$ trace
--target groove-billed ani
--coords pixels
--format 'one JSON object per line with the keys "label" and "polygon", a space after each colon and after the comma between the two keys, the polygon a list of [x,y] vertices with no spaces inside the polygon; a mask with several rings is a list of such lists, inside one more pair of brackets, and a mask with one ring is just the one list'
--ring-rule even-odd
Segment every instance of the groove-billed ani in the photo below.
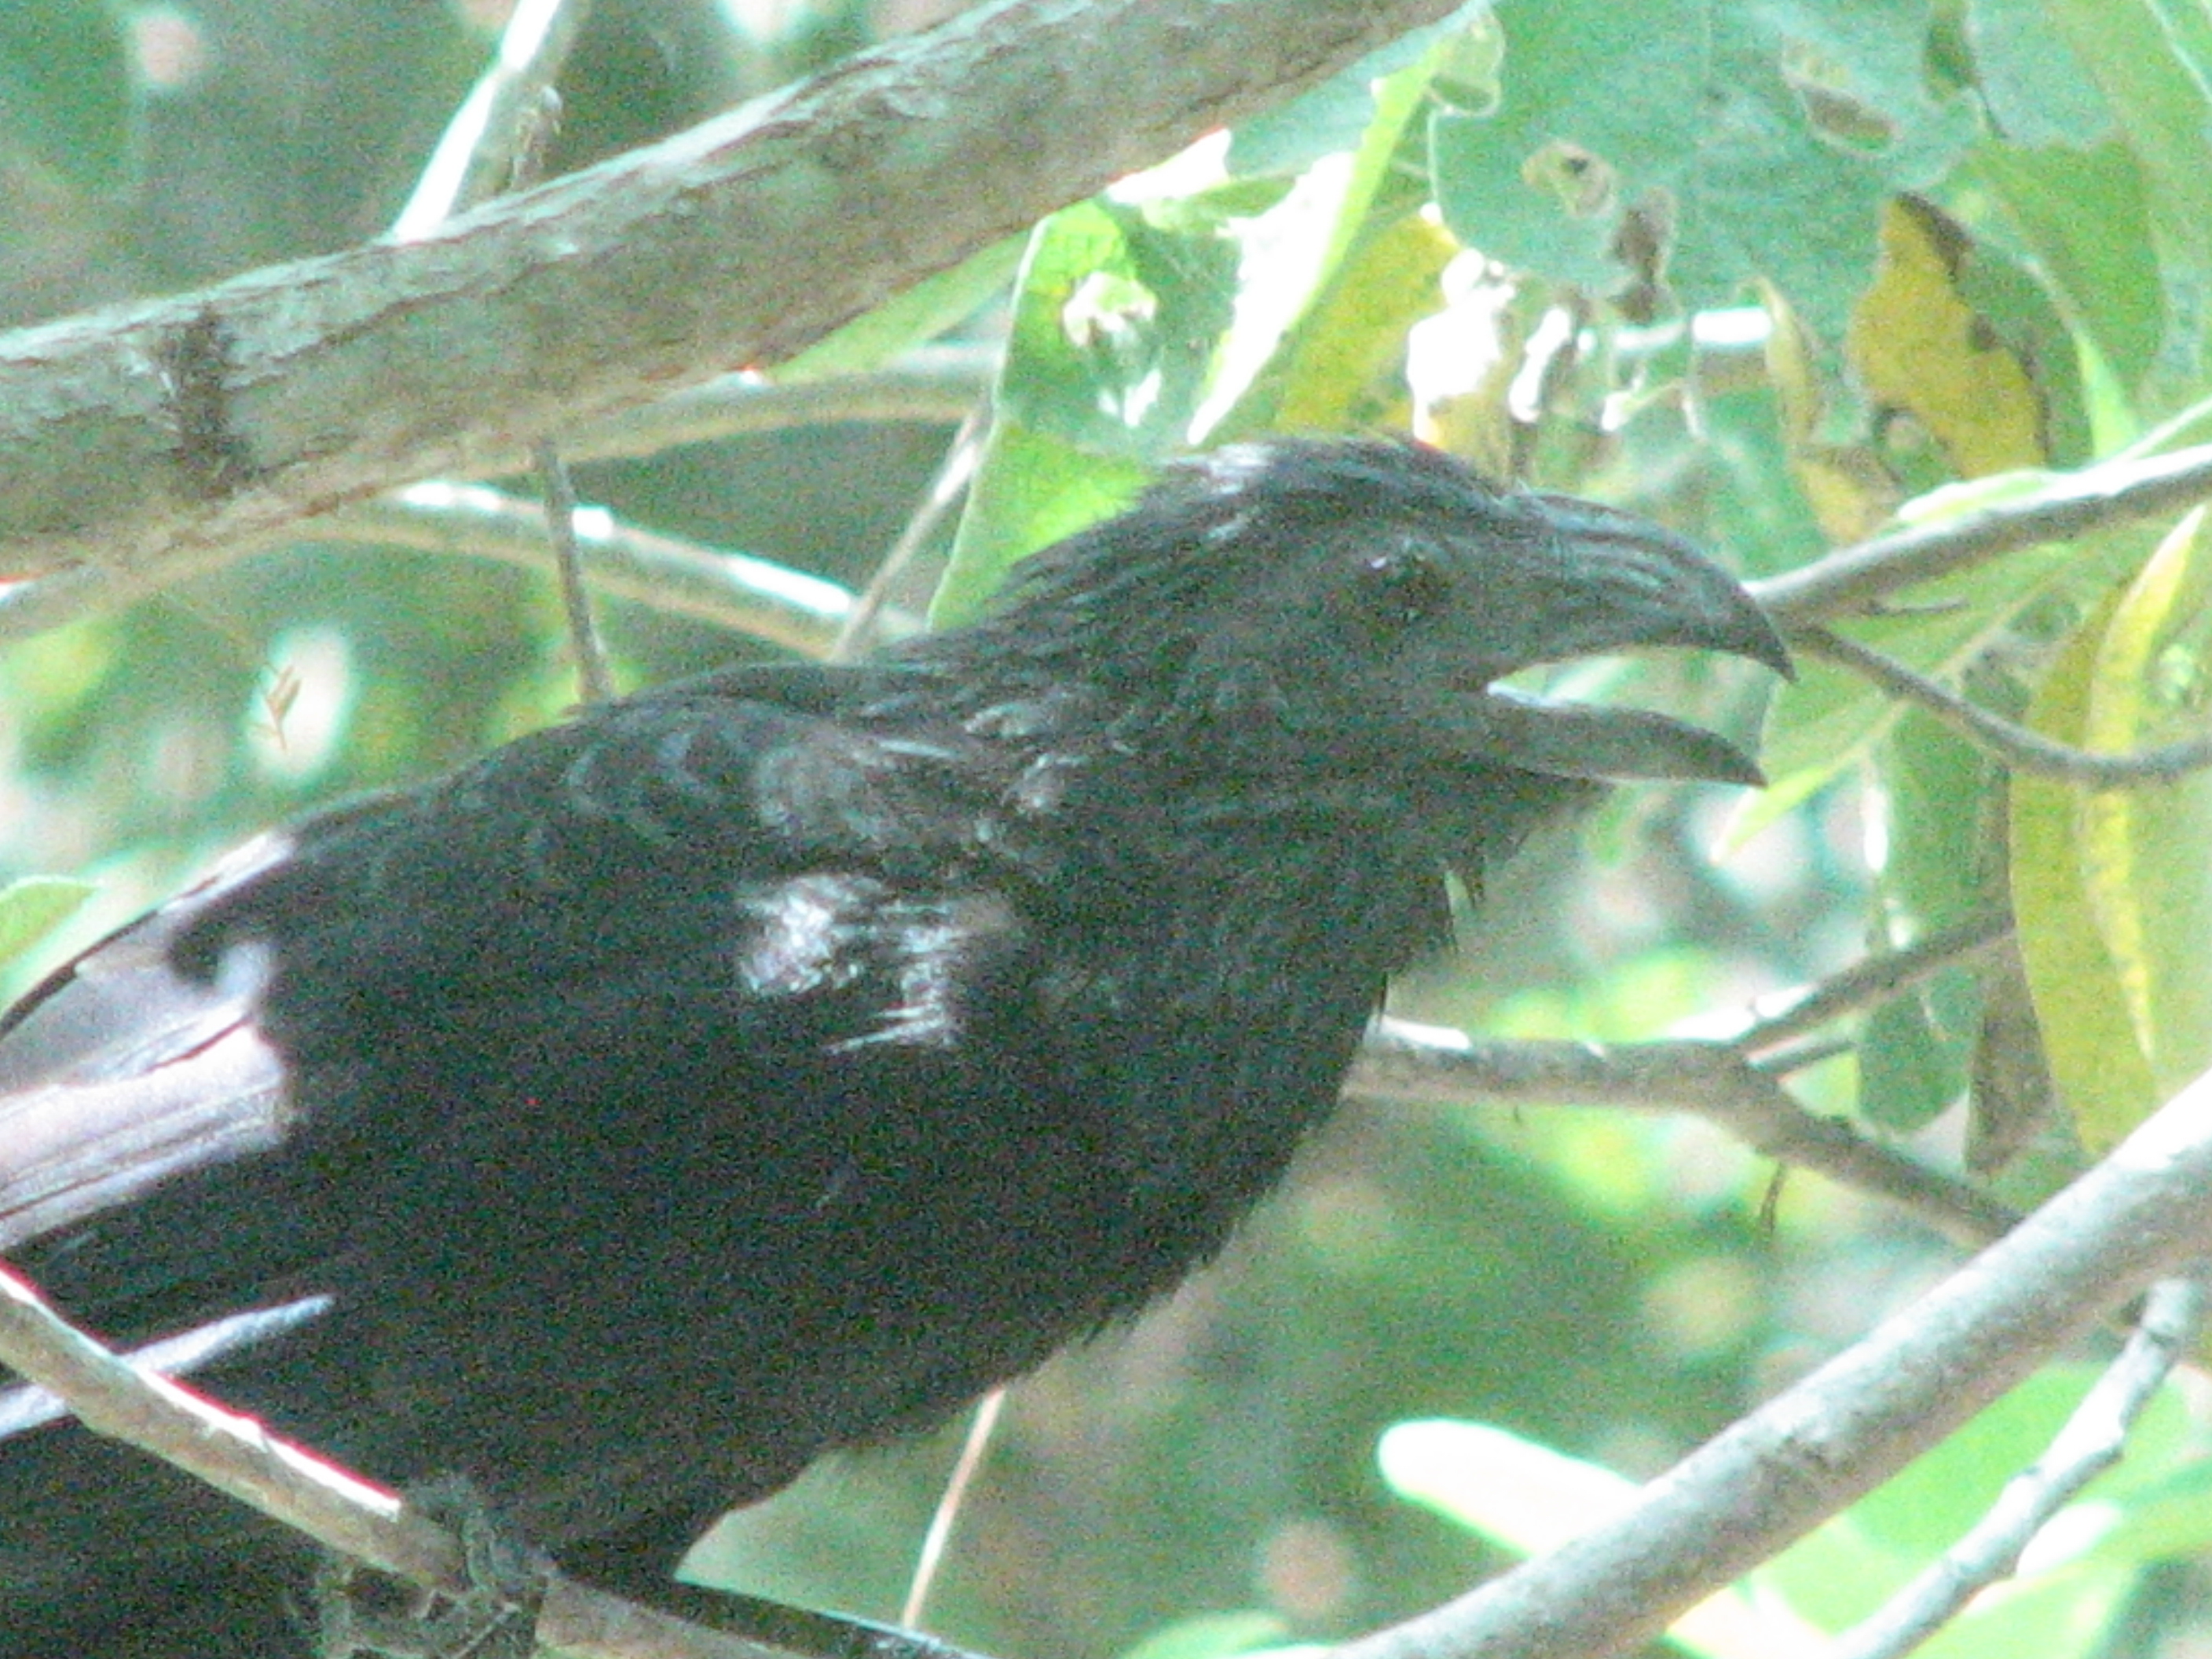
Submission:
{"label": "groove-billed ani", "polygon": [[[1524,665],[1625,647],[1686,645],[1784,665],[1776,634],[1738,585],[1674,537],[1613,510],[1547,495],[1492,494],[1448,459],[1394,442],[1285,441],[1225,450],[1171,471],[1136,507],[1030,560],[994,617],[851,666],[728,671],[592,709],[431,784],[344,805],[248,846],[204,882],[55,974],[15,1010],[0,1036],[0,1245],[80,1319],[122,1344],[149,1343],[221,1396],[381,1480],[465,1474],[530,1538],[582,1573],[635,1589],[662,1575],[712,1516],[777,1489],[822,1452],[930,1421],[1168,1289],[1216,1251],[1328,1109],[1387,975],[1446,936],[1445,871],[1479,872],[1593,779],[1757,777],[1719,738],[1653,714],[1540,702],[1494,684]],[[92,1652],[134,1623],[175,1651],[234,1650],[281,1629],[278,1529],[145,1459],[47,1421],[0,1441],[0,1653]],[[0,1407],[34,1419],[43,1398],[20,1388]]]}

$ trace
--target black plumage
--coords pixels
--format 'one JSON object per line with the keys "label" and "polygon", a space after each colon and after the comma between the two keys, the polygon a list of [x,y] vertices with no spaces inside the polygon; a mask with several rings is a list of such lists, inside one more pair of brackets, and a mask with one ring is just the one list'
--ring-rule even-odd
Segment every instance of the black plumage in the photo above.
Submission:
{"label": "black plumage", "polygon": [[[821,1452],[925,1423],[1165,1291],[1215,1252],[1328,1109],[1387,975],[1446,937],[1445,871],[1478,877],[1543,817],[1608,777],[1756,778],[1719,738],[1650,714],[1540,702],[1493,685],[1528,665],[1622,647],[1685,645],[1784,665],[1773,630],[1738,585],[1673,536],[1612,510],[1547,495],[1495,494],[1437,454],[1395,442],[1297,441],[1231,448],[1176,469],[1133,509],[1034,558],[991,618],[849,666],[733,670],[591,709],[437,781],[341,807],[276,834],[46,980],[0,1027],[0,1245],[67,1310],[118,1343],[153,1342],[223,1398],[386,1482],[465,1474],[529,1536],[581,1571],[636,1588],[662,1573],[715,1512],[775,1491]],[[108,1626],[190,1627],[197,1607],[240,1625],[285,1555],[270,1525],[144,1460],[48,1421],[0,1439],[0,1654],[90,1650]],[[40,1416],[39,1396],[0,1394],[0,1431]]]}

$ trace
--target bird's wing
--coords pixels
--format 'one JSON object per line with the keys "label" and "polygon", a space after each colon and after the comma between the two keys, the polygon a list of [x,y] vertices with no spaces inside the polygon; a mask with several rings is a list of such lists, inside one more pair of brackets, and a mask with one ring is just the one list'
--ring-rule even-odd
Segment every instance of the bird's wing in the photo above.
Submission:
{"label": "bird's wing", "polygon": [[287,1115],[278,1059],[252,1027],[249,1012],[265,972],[265,953],[235,952],[219,978],[206,981],[179,972],[167,956],[177,933],[212,896],[228,890],[283,856],[284,838],[270,836],[245,846],[189,890],[55,970],[0,1021],[0,1251],[7,1251],[79,1218],[128,1201],[184,1171],[271,1148],[283,1139]]}
{"label": "bird's wing", "polygon": [[[170,1310],[165,1290],[189,1279],[203,1308],[304,1271],[334,1248],[345,1195],[300,1175],[296,1149],[305,1115],[356,1115],[343,1139],[405,1144],[420,1129],[400,1115],[507,1110],[488,1074],[536,1072],[574,1110],[593,1103],[562,1079],[609,1054],[611,1088],[646,1075],[648,1044],[710,1042],[741,1051],[747,1075],[798,1074],[842,1044],[927,1040],[949,1008],[975,934],[1006,920],[988,903],[929,917],[901,895],[941,875],[973,816],[951,770],[916,763],[913,741],[871,738],[830,717],[834,678],[804,673],[720,675],[591,712],[426,787],[343,807],[252,844],[179,898],[58,970],[0,1024],[0,1251],[69,1232],[40,1263],[108,1304]],[[225,1219],[239,1246],[226,1273],[224,1241],[155,1237],[161,1207],[144,1200],[224,1165],[223,1182],[278,1182],[252,1227]],[[441,1065],[483,1097],[390,1102],[345,1089],[349,1061],[374,1059],[363,1075],[405,1077],[388,1051],[422,1054],[425,1081]],[[557,1057],[549,1061],[547,1033],[577,1034]],[[546,1117],[521,1114],[514,1133],[542,1132]]]}

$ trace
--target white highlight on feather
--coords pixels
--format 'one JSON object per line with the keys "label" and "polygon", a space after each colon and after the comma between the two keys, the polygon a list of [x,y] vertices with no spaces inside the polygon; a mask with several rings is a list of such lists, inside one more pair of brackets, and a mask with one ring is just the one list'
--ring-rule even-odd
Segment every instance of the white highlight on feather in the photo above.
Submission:
{"label": "white highlight on feather", "polygon": [[[135,1369],[174,1377],[191,1375],[227,1355],[278,1338],[328,1312],[335,1301],[329,1294],[316,1294],[271,1307],[246,1310],[150,1343],[125,1355]],[[69,1416],[68,1407],[56,1396],[44,1389],[27,1385],[0,1391],[0,1440]]]}

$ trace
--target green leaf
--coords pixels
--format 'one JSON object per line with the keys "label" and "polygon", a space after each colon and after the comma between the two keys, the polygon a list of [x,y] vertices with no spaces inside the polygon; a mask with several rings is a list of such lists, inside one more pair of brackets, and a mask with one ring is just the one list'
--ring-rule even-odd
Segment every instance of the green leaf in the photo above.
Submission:
{"label": "green leaf", "polygon": [[1151,1635],[1122,1655],[1121,1659],[1223,1659],[1224,1656],[1249,1654],[1264,1649],[1272,1652],[1288,1633],[1283,1620],[1273,1613],[1252,1611],[1198,1615],[1182,1620]]}
{"label": "green leaf", "polygon": [[79,908],[98,888],[93,884],[62,877],[36,876],[20,878],[0,889],[0,963],[12,962],[24,954]]}
{"label": "green leaf", "polygon": [[1958,1099],[1965,1085],[1966,1054],[1958,1042],[1938,1036],[1920,996],[1909,992],[1884,1003],[1866,1019],[1858,1048],[1860,1112],[1869,1121],[1892,1133],[1910,1133],[1929,1125]]}
{"label": "green leaf", "polygon": [[2087,67],[2053,22],[2046,0],[1967,0],[1964,17],[1977,82],[1998,127],[2013,144],[2027,147],[2057,146],[2085,149],[2108,137],[2113,127],[2112,113],[2090,79]]}
{"label": "green leaf", "polygon": [[[1233,133],[1228,155],[1229,170],[1237,174],[1300,170],[1323,155],[1354,150],[1371,131],[1407,69],[1416,70],[1418,83],[1425,86],[1437,63],[1466,63],[1468,43],[1493,41],[1496,32],[1487,0],[1476,0],[1437,22],[1412,31],[1341,70],[1300,96],[1241,125]],[[1403,127],[1402,112],[1392,125]]]}
{"label": "green leaf", "polygon": [[[2053,780],[2021,773],[2011,780],[2008,866],[2018,943],[2051,1074],[2085,1147],[2095,1155],[2114,1145],[2158,1103],[2151,1075],[2120,993],[2118,972],[2097,920],[2076,843],[2075,789]],[[2081,742],[2104,627],[2120,602],[2118,593],[2082,624],[2039,687],[2028,716],[2033,729],[2062,742]]]}
{"label": "green leaf", "polygon": [[2212,1460],[2199,1455],[2189,1461],[2172,1462],[2159,1478],[2140,1481],[2122,1503],[2084,1502],[2092,1536],[2091,1551],[2098,1559],[2129,1562],[2187,1559],[2212,1549]]}
{"label": "green leaf", "polygon": [[1468,246],[1541,276],[1606,291],[1626,276],[1613,252],[1628,214],[1641,213],[1668,233],[1666,277],[1686,309],[1726,304],[1754,276],[1768,277],[1827,340],[1838,338],[1850,301],[1871,272],[1879,206],[1893,191],[1929,186],[1950,169],[1974,134],[1966,100],[1931,98],[1924,70],[1929,8],[1923,0],[1865,0],[1847,9],[1778,0],[1747,4],[1676,0],[1625,8],[1601,0],[1516,0],[1500,12],[1507,39],[1503,99],[1493,114],[1439,113],[1431,130],[1437,196],[1447,225]]}
{"label": "green leaf", "polygon": [[[1986,806],[1997,772],[1980,750],[1925,714],[1916,711],[1901,720],[1876,753],[1887,851],[1877,873],[1875,933],[1882,940],[1907,939],[1965,921],[1988,908],[1996,896],[1987,890],[1999,865]],[[1861,1109],[1869,1121],[1894,1133],[1911,1133],[1934,1121],[1964,1093],[1978,1029],[1980,1000],[1973,975],[1950,971],[1886,1002],[1866,1021],[1859,1054]]]}
{"label": "green leaf", "polygon": [[1126,504],[1160,459],[1180,447],[1230,315],[1235,252],[1213,216],[1185,202],[1162,204],[1185,222],[1180,228],[1163,224],[1136,205],[1101,200],[1076,204],[1048,219],[1033,233],[1022,270],[995,400],[996,417],[931,615],[940,627],[973,618],[1019,557]]}
{"label": "green leaf", "polygon": [[2142,173],[2131,154],[2115,143],[2081,153],[2062,149],[2026,150],[1998,143],[1977,145],[1965,172],[1990,193],[2033,253],[2045,281],[2051,284],[2115,374],[2130,387],[2150,370],[2161,341],[2165,299]]}
{"label": "green leaf", "polygon": [[[2169,785],[2090,792],[2076,806],[2084,883],[2154,1088],[2163,1097],[2212,1064],[2212,975],[2204,972],[2204,951],[2212,927],[2212,778],[2201,771]],[[2124,752],[2203,732],[2212,701],[2212,544],[2202,507],[2185,516],[2123,593],[2099,643],[2082,726],[2084,740],[2094,750]]]}
{"label": "green leaf", "polygon": [[1997,826],[1987,822],[1989,793],[1999,780],[1999,769],[1984,750],[1925,714],[1915,709],[1899,720],[1881,755],[1880,772],[1887,825],[1886,854],[1877,876],[1886,922],[1920,933],[1964,921],[1985,910],[1993,896],[1989,886],[2002,861],[1991,837]]}
{"label": "green leaf", "polygon": [[2083,465],[2094,458],[2095,447],[2079,346],[2073,329],[2040,278],[1990,239],[1982,239],[1960,275],[1959,292],[1972,311],[2027,368],[2042,403],[2044,459],[2054,465]]}
{"label": "green leaf", "polygon": [[[2045,9],[2094,83],[2119,126],[2121,138],[2141,171],[2148,216],[2168,301],[2164,315],[2183,329],[2169,343],[2174,356],[2164,364],[2184,396],[2194,392],[2203,366],[2205,322],[2200,296],[2212,283],[2212,170],[2205,167],[2205,134],[2212,120],[2212,50],[2203,12],[2143,0],[2051,0]],[[2112,238],[2118,227],[2084,223],[2084,234]]]}
{"label": "green leaf", "polygon": [[1453,246],[1446,235],[1407,215],[1377,229],[1369,221],[1399,151],[1401,139],[1453,43],[1440,36],[1430,50],[1370,88],[1371,117],[1350,150],[1316,160],[1279,204],[1264,216],[1231,222],[1242,252],[1235,319],[1222,343],[1212,385],[1190,435],[1242,436],[1268,429],[1341,427],[1346,401],[1366,385],[1347,372],[1346,356],[1370,358],[1378,336],[1399,354],[1412,322],[1440,305],[1437,278]]}
{"label": "green leaf", "polygon": [[1094,200],[1054,215],[1036,231],[1024,266],[998,398],[1000,417],[1097,453],[1150,461],[1178,447],[1207,381],[1216,343],[1229,323],[1234,289],[1234,246],[1212,225],[1164,229],[1136,208]]}
{"label": "green leaf", "polygon": [[131,90],[123,29],[114,9],[94,0],[9,0],[0,7],[0,160],[15,160],[60,178],[84,194],[111,194],[121,188],[129,151]]}
{"label": "green leaf", "polygon": [[[1023,269],[996,404],[998,416],[932,616],[939,625],[974,617],[1018,557],[1126,504],[1154,466],[1217,425],[1263,430],[1287,383],[1285,345],[1346,260],[1441,50],[1438,46],[1362,94],[1372,114],[1354,152],[1324,157],[1287,188],[1229,179],[1186,195],[1145,198],[1145,180],[1055,215],[1035,233]],[[1410,316],[1391,318],[1400,337]]]}
{"label": "green leaf", "polygon": [[967,502],[945,574],[933,599],[929,619],[933,627],[957,626],[979,616],[1018,559],[1127,506],[1149,476],[1146,469],[1127,459],[1097,454],[1029,427],[1003,421],[994,426]]}
{"label": "green leaf", "polygon": [[1232,428],[1249,415],[1262,419],[1267,428],[1292,432],[1408,426],[1410,391],[1404,372],[1409,331],[1417,320],[1437,311],[1442,272],[1460,250],[1447,233],[1420,213],[1410,213],[1369,235],[1340,269],[1279,351],[1257,394],[1231,417]]}
{"label": "green leaf", "polygon": [[1635,1484],[1601,1466],[1571,1457],[1501,1429],[1478,1424],[1436,1419],[1395,1424],[1378,1443],[1378,1461],[1383,1478],[1395,1492],[1523,1555],[1558,1548],[1626,1508],[1636,1494]]}
{"label": "green leaf", "polygon": [[[1906,1559],[1926,1559],[1949,1547],[1986,1512],[2008,1480],[2042,1455],[2101,1372],[2091,1364],[2051,1366],[2033,1375],[1853,1507],[1851,1516],[1868,1537]],[[2130,1433],[2126,1459],[2089,1486],[2081,1501],[2126,1505],[2153,1470],[2162,1475],[2191,1453],[2194,1440],[2188,1407],[2177,1387],[2167,1385]]]}

